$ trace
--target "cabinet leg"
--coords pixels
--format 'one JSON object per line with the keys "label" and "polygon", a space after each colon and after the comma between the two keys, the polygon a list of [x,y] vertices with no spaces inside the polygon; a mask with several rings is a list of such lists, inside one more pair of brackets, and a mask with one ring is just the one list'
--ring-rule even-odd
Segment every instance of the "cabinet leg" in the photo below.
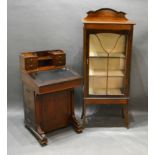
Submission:
{"label": "cabinet leg", "polygon": [[81,133],[83,129],[82,126],[78,120],[76,119],[74,111],[74,89],[72,89],[71,92],[71,122],[75,131],[78,133]]}
{"label": "cabinet leg", "polygon": [[83,100],[82,112],[81,118],[82,120],[85,116],[86,112],[86,107],[84,102]]}
{"label": "cabinet leg", "polygon": [[41,129],[42,128],[38,127],[37,130],[33,129],[31,126],[26,123],[25,122],[25,127],[30,130],[30,131],[37,139],[39,143],[43,146],[43,145],[47,145],[48,140],[47,139],[46,135],[45,134]]}
{"label": "cabinet leg", "polygon": [[124,120],[124,115],[123,106],[121,106],[121,115]]}
{"label": "cabinet leg", "polygon": [[77,133],[81,133],[83,130],[83,128],[79,121],[76,119],[75,115],[72,115],[72,117],[71,121],[74,129]]}
{"label": "cabinet leg", "polygon": [[126,128],[129,128],[129,124],[128,111],[128,105],[126,104],[124,105],[123,106],[123,114]]}
{"label": "cabinet leg", "polygon": [[81,118],[83,122],[83,128],[85,128],[86,124],[86,105],[87,104],[83,103],[82,115]]}

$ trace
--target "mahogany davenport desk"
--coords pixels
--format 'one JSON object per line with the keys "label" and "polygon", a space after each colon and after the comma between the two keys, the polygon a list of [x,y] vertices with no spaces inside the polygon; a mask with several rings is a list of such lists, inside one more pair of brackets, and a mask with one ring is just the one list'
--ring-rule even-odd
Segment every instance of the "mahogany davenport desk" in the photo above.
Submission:
{"label": "mahogany davenport desk", "polygon": [[64,127],[69,126],[67,125],[72,124],[74,129],[78,133],[82,132],[82,127],[75,117],[74,110],[74,87],[80,86],[82,83],[82,79],[78,74],[71,70],[64,67],[59,69],[49,70],[42,70],[33,72],[29,72],[25,70],[21,70],[21,75],[23,84],[24,104],[25,122],[25,126],[33,133],[40,143],[42,145],[47,144],[47,138],[45,133]]}

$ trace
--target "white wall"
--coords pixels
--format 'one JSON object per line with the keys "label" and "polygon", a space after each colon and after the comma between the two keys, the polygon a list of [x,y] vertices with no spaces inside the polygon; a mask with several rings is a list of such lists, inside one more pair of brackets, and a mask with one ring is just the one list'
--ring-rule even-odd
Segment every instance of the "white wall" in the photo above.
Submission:
{"label": "white wall", "polygon": [[[88,0],[58,0],[54,1],[50,0],[8,0],[8,103],[13,106],[15,105],[22,105],[21,99],[22,99],[21,87],[21,83],[19,71],[19,54],[24,51],[31,50],[62,49],[66,52],[67,56],[67,65],[71,67],[76,71],[82,74],[83,44],[83,25],[81,19],[85,16],[87,11],[106,7],[122,11],[127,13],[127,17],[137,23],[136,24],[134,32],[133,50],[131,85],[131,104],[136,105],[141,105],[147,104],[147,60],[148,62],[147,55],[147,36],[148,38],[147,29],[148,31],[147,22],[147,0]],[[81,105],[82,103],[82,91],[80,88],[76,93],[76,94],[79,99]]]}

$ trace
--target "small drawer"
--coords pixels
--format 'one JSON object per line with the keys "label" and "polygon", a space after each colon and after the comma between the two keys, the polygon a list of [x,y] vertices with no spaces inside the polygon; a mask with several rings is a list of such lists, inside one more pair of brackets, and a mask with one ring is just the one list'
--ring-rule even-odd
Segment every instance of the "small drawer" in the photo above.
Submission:
{"label": "small drawer", "polygon": [[64,52],[60,50],[56,50],[51,52],[50,53],[52,57],[53,65],[56,66],[64,66],[66,63],[66,56]]}
{"label": "small drawer", "polygon": [[37,69],[37,65],[31,64],[27,65],[25,67],[26,70],[32,70]]}
{"label": "small drawer", "polygon": [[59,60],[56,59],[54,60],[53,61],[53,65],[56,66],[61,66],[65,65],[65,59],[57,59]]}
{"label": "small drawer", "polygon": [[49,53],[52,57],[54,59],[64,59],[65,57],[65,53],[61,50],[52,50],[54,51],[49,51]]}
{"label": "small drawer", "polygon": [[37,69],[38,65],[38,63],[37,58],[28,58],[26,59],[25,60],[25,69],[28,70],[32,70]]}
{"label": "small drawer", "polygon": [[32,63],[36,63],[37,62],[37,58],[26,58],[25,61],[26,64]]}
{"label": "small drawer", "polygon": [[58,59],[56,60],[61,59],[65,59],[65,55],[63,54],[59,55],[55,55],[54,54],[53,59]]}
{"label": "small drawer", "polygon": [[25,66],[25,69],[28,70],[32,70],[37,69],[37,67],[33,65],[28,65],[30,66]]}
{"label": "small drawer", "polygon": [[61,59],[65,57],[65,55],[60,55],[56,57],[58,57],[58,59]]}

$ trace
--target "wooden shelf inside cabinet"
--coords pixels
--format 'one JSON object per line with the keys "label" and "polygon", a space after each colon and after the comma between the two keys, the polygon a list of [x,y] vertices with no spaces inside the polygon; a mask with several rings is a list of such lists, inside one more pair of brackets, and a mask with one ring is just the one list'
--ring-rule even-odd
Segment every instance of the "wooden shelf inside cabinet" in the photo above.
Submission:
{"label": "wooden shelf inside cabinet", "polygon": [[82,116],[85,125],[86,119],[86,105],[91,104],[122,104],[122,115],[124,118],[125,126],[128,127],[128,111],[127,107],[128,105],[129,91],[130,75],[130,71],[132,47],[132,43],[133,31],[134,23],[130,21],[125,17],[126,13],[108,8],[103,8],[101,9],[87,12],[86,17],[82,20],[84,24],[84,69],[84,97],[83,112]]}
{"label": "wooden shelf inside cabinet", "polygon": [[126,58],[125,54],[121,53],[111,53],[108,55],[101,52],[95,52],[97,53],[94,52],[89,54],[91,55],[88,57],[93,58]]}
{"label": "wooden shelf inside cabinet", "polygon": [[124,72],[120,70],[111,70],[113,71],[109,70],[107,71],[99,70],[90,70],[89,72],[89,76],[98,76],[96,77],[100,76],[104,76],[108,77],[106,76],[115,77],[123,77],[124,76]]}

